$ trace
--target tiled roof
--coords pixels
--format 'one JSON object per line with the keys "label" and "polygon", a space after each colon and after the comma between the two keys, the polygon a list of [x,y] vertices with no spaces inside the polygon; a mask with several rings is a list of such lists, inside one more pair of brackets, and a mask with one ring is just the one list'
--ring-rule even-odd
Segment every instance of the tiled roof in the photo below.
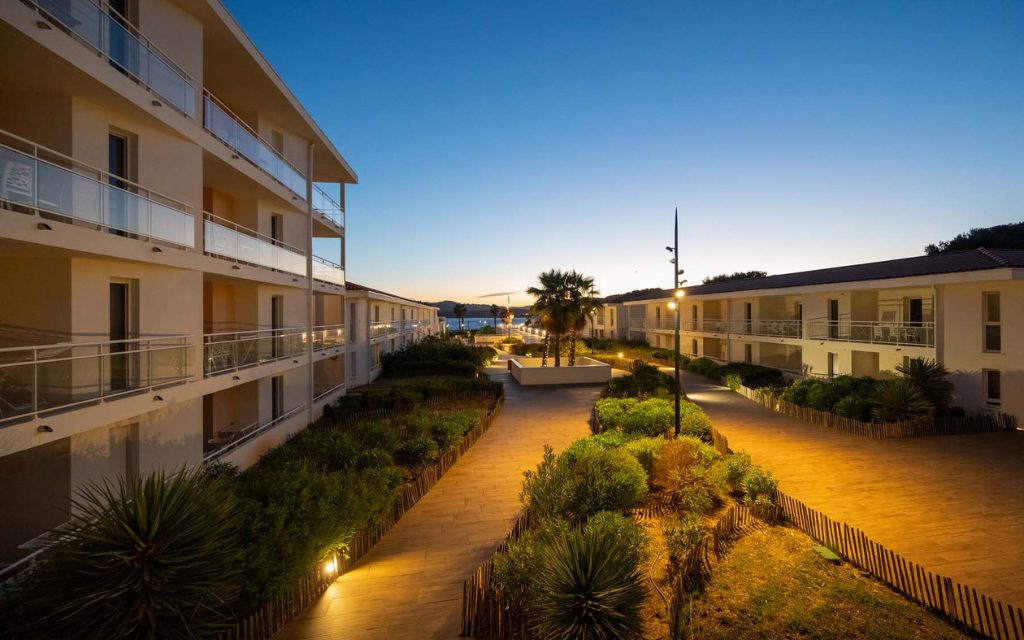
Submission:
{"label": "tiled roof", "polygon": [[377,289],[347,281],[346,286],[346,291],[364,291],[376,293],[412,303],[417,305],[434,308],[420,301],[414,300]]}
{"label": "tiled roof", "polygon": [[[915,257],[769,276],[760,278],[691,286],[684,289],[687,295],[703,295],[830,284],[965,272],[1004,268],[1024,268],[1024,250],[994,249],[978,249]],[[673,297],[670,289],[659,289],[631,295],[625,294],[620,302],[663,299]]]}

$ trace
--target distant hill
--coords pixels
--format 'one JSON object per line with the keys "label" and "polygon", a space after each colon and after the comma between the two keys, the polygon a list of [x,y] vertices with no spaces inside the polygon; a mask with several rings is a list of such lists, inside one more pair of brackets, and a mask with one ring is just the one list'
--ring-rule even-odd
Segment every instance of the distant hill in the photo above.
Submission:
{"label": "distant hill", "polygon": [[[492,318],[490,310],[491,304],[472,304],[466,303],[467,307],[466,318]],[[438,314],[447,317],[454,317],[453,308],[457,301],[448,300],[437,302],[426,302],[425,304],[439,308]],[[514,307],[511,308],[516,317],[525,317],[529,307],[525,306]],[[503,304],[497,303],[499,307],[504,308]]]}
{"label": "distant hill", "polygon": [[927,245],[924,252],[928,255],[932,255],[955,251],[970,250],[978,248],[1001,249],[1024,249],[1024,221],[985,228],[972,228],[968,232],[959,234],[950,240]]}

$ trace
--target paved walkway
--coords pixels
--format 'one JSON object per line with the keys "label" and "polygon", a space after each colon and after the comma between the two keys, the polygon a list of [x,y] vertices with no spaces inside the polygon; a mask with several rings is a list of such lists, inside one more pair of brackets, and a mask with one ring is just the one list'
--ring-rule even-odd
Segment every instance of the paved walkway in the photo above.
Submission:
{"label": "paved walkway", "polygon": [[929,569],[947,575],[1007,604],[1024,607],[1024,432],[953,436],[884,441],[839,432],[788,417],[761,406],[697,374],[682,372],[681,381],[690,398],[702,406],[734,450],[745,450],[754,461],[775,474],[784,492],[831,517],[862,529],[869,537]]}
{"label": "paved walkway", "polygon": [[354,566],[353,570],[340,577],[319,600],[277,634],[274,640],[389,640],[398,639],[437,640],[457,637],[461,631],[461,606],[463,583],[473,571],[490,557],[522,509],[518,499],[523,471],[534,468],[542,457],[545,443],[559,450],[590,433],[588,419],[601,387],[524,388],[512,381],[503,361],[491,370],[494,378],[505,382],[506,401],[503,410],[489,430],[397,525]]}

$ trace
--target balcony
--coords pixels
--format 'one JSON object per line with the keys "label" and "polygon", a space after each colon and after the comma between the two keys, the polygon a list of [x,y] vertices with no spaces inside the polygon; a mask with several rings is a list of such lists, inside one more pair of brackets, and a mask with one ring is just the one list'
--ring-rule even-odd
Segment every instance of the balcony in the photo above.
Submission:
{"label": "balcony", "polygon": [[400,333],[402,329],[402,322],[398,321],[382,322],[370,322],[370,338],[377,338]]}
{"label": "balcony", "polygon": [[208,254],[232,261],[306,277],[307,272],[307,260],[304,252],[240,225],[208,213],[204,213],[204,251]]}
{"label": "balcony", "polygon": [[835,320],[822,318],[807,321],[807,337],[814,339],[844,342],[908,346],[935,347],[935,329],[934,322],[906,322]]}
{"label": "balcony", "polygon": [[[680,331],[715,333],[724,333],[728,330],[726,321],[720,320],[684,320],[680,319]],[[675,331],[675,318],[632,318],[629,322],[630,330]]]}
{"label": "balcony", "polygon": [[44,214],[90,223],[117,235],[130,235],[191,248],[195,242],[194,219],[187,212],[187,205],[131,182],[117,177],[4,131],[0,131],[0,200],[5,208],[20,207]]}
{"label": "balcony", "polygon": [[0,349],[0,425],[13,420],[34,418],[51,412],[113,399],[123,395],[167,385],[185,382],[191,377],[192,336],[182,335],[101,342],[72,342],[35,346]]}
{"label": "balcony", "polygon": [[208,464],[214,462],[245,444],[255,439],[279,425],[306,410],[308,405],[304,403],[292,409],[280,416],[264,423],[256,422],[240,427],[232,427],[228,429],[223,429],[217,433],[215,438],[206,443],[203,463]]}
{"label": "balcony", "polygon": [[317,185],[313,183],[312,198],[312,204],[313,208],[326,218],[332,221],[338,227],[343,229],[345,226],[345,213],[344,208],[329,196]]}
{"label": "balcony", "polygon": [[88,0],[27,0],[46,18],[60,28],[70,33],[109,62],[116,68],[190,119],[194,119],[195,91],[193,79],[122,16],[104,2],[95,3]]}
{"label": "balcony", "polygon": [[208,377],[214,375],[304,354],[307,349],[307,332],[301,328],[283,328],[275,329],[204,334],[204,375]]}
{"label": "balcony", "polygon": [[267,142],[208,91],[204,91],[204,128],[215,137],[248,161],[294,193],[301,200],[306,201],[307,182],[304,175]]}
{"label": "balcony", "polygon": [[345,285],[345,278],[344,269],[339,265],[323,258],[314,255],[312,267],[314,279],[344,287]]}
{"label": "balcony", "polygon": [[734,320],[729,323],[731,335],[746,335],[767,337],[790,338],[803,338],[803,324],[801,320],[750,319],[752,320]]}
{"label": "balcony", "polygon": [[313,327],[313,350],[314,352],[345,345],[344,324],[335,324],[333,325],[321,325]]}

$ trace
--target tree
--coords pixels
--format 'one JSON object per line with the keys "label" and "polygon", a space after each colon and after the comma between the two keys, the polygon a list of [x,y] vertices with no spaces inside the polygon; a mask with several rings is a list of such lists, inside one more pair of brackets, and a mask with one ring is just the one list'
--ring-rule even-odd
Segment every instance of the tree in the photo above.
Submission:
{"label": "tree", "polygon": [[735,272],[731,274],[722,274],[711,277],[705,277],[702,284],[707,284],[727,282],[742,280],[754,279],[767,277],[767,272],[756,270],[742,272]]}
{"label": "tree", "polygon": [[950,241],[942,241],[937,244],[930,244],[925,247],[925,253],[929,255],[980,248],[1007,249],[1024,249],[1024,221],[985,228],[972,228],[966,233],[960,233]]}
{"label": "tree", "polygon": [[453,314],[459,321],[460,331],[464,331],[464,319],[466,315],[467,311],[467,306],[463,303],[456,303],[453,308]]}
{"label": "tree", "polygon": [[575,366],[576,344],[579,333],[584,330],[596,311],[603,309],[603,304],[597,296],[601,293],[594,289],[594,280],[574,271],[569,274],[567,282],[570,288],[570,296],[572,303],[574,320],[570,337],[569,366]]}
{"label": "tree", "polygon": [[497,320],[498,316],[501,311],[500,307],[496,304],[491,304],[490,308],[490,312],[494,320],[494,326],[497,327]]}
{"label": "tree", "polygon": [[561,271],[553,269],[538,276],[539,287],[531,287],[526,291],[537,298],[531,309],[531,313],[541,315],[540,326],[546,333],[545,337],[544,358],[542,366],[546,366],[546,362],[549,345],[549,337],[553,344],[555,355],[555,367],[560,366],[560,346],[562,337],[570,331],[573,320],[570,309],[569,288],[567,283],[568,275]]}

